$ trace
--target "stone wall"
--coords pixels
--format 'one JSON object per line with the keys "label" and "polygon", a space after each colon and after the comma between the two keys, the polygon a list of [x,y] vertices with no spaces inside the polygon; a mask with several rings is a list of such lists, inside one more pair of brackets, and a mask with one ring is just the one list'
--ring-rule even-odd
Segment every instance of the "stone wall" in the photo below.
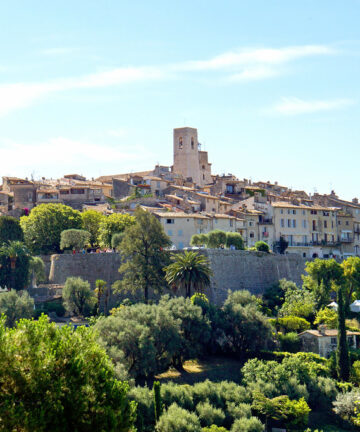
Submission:
{"label": "stone wall", "polygon": [[[219,250],[206,249],[201,252],[208,257],[214,274],[211,281],[211,285],[207,292],[208,298],[219,305],[226,299],[228,290],[236,290],[245,289],[255,294],[262,294],[266,288],[277,282],[281,277],[293,281],[299,285],[302,283],[301,276],[303,274],[306,260],[296,254],[282,255],[275,255],[258,252]],[[121,262],[120,254],[115,253],[104,253],[100,254],[52,255],[51,260],[49,283],[63,285],[69,276],[78,276],[89,281],[94,288],[96,279],[103,279],[110,285],[121,277],[118,272]]]}

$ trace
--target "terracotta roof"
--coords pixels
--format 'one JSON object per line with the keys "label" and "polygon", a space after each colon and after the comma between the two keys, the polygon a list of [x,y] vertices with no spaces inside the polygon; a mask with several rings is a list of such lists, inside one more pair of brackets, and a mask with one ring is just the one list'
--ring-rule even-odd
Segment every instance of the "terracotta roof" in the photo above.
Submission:
{"label": "terracotta roof", "polygon": [[208,219],[210,218],[206,216],[198,213],[194,213],[176,212],[154,212],[154,214],[160,217],[167,218],[189,218],[204,219]]}
{"label": "terracotta roof", "polygon": [[[320,333],[320,331],[318,330],[312,329],[314,330],[307,330],[299,334],[299,335],[310,334],[316,337],[337,337],[338,333],[338,330],[336,329],[326,329],[322,332],[325,334]],[[360,335],[360,329],[359,332],[348,331],[346,332],[348,336],[355,335]]]}
{"label": "terracotta roof", "polygon": [[330,211],[338,211],[339,209],[340,208],[334,207],[327,207],[316,205],[309,206],[301,204],[297,205],[292,204],[292,203],[281,201],[276,201],[278,202],[273,202],[271,205],[274,207],[282,208],[303,209],[309,210]]}
{"label": "terracotta roof", "polygon": [[220,200],[220,198],[216,196],[203,193],[197,192],[195,192],[195,195],[202,197],[204,197],[210,199]]}

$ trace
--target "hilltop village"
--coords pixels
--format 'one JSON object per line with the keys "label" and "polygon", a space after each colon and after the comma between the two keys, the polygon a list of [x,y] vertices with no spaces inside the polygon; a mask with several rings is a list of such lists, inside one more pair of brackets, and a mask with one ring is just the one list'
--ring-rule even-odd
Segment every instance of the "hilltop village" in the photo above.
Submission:
{"label": "hilltop village", "polygon": [[60,179],[31,180],[12,177],[3,177],[0,189],[0,214],[18,217],[29,212],[35,206],[45,203],[62,203],[79,210],[93,209],[105,214],[116,213],[132,213],[138,205],[156,215],[176,249],[188,248],[193,234],[207,233],[215,229],[237,232],[241,234],[247,247],[253,247],[257,241],[265,241],[274,252],[282,252],[282,244],[287,245],[286,253],[296,253],[305,258],[344,258],[360,254],[360,205],[356,197],[350,202],[338,197],[334,191],[327,195],[316,194],[310,195],[304,191],[291,189],[276,182],[262,181],[253,182],[247,179],[238,179],[233,174],[216,175],[212,173],[207,152],[201,150],[197,129],[188,127],[173,129],[173,166],[158,165],[150,171],[108,175],[89,180],[79,174],[69,174]]}

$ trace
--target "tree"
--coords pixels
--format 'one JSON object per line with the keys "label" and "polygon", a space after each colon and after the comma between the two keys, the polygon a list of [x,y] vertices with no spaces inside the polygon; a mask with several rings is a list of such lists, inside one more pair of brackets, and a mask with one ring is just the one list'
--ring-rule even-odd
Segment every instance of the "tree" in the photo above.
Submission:
{"label": "tree", "polygon": [[168,258],[167,252],[164,249],[170,246],[171,242],[169,238],[165,233],[160,223],[154,215],[138,207],[135,212],[135,223],[126,229],[124,238],[119,247],[122,259],[122,263],[119,269],[120,274],[122,274],[123,279],[114,283],[114,287],[115,291],[130,291],[135,294],[140,290],[143,294],[145,302],[148,302],[149,295],[149,291],[160,292],[166,286],[163,267],[167,264]]}
{"label": "tree", "polygon": [[123,233],[116,233],[112,236],[111,243],[111,247],[116,250],[119,250],[120,245],[125,235],[125,232],[121,232]]}
{"label": "tree", "polygon": [[15,240],[23,242],[24,240],[24,235],[19,222],[16,218],[9,216],[0,216],[0,247],[4,243],[8,243],[9,241],[13,241]]}
{"label": "tree", "polygon": [[225,323],[225,344],[227,350],[240,356],[245,358],[248,354],[258,352],[262,349],[266,349],[266,345],[271,341],[271,328],[265,316],[260,312],[255,298],[245,291],[230,292],[223,306]]}
{"label": "tree", "polygon": [[286,249],[287,249],[288,245],[288,241],[286,241],[286,239],[282,236],[280,236],[279,245],[278,247],[279,251],[280,254],[284,254]]}
{"label": "tree", "polygon": [[279,316],[296,316],[301,317],[306,319],[315,313],[315,302],[313,293],[303,287],[299,288],[294,282],[290,281],[282,282],[282,287],[285,292],[284,298],[285,300],[279,312]]}
{"label": "tree", "polygon": [[41,204],[32,209],[29,216],[22,216],[20,220],[20,224],[24,232],[25,243],[33,254],[39,254],[60,253],[60,240],[61,232],[68,229],[81,229],[82,222],[80,212],[62,204]]}
{"label": "tree", "polygon": [[109,294],[108,293],[107,282],[103,280],[99,279],[95,282],[96,289],[95,287],[95,293],[97,296],[97,304],[98,314],[100,314],[100,305],[101,299],[105,293],[104,310],[105,315],[107,315],[108,310],[108,304],[107,306]]}
{"label": "tree", "polygon": [[100,224],[106,217],[101,213],[94,210],[88,210],[81,213],[82,223],[82,228],[90,233],[90,243],[92,247],[98,245],[98,239]]}
{"label": "tree", "polygon": [[192,289],[196,291],[201,291],[210,284],[210,279],[212,273],[208,259],[204,256],[192,251],[185,251],[184,253],[174,254],[171,257],[172,263],[163,269],[166,271],[166,280],[170,286],[176,287],[177,289],[181,288],[185,289],[185,296],[190,298]]}
{"label": "tree", "polygon": [[263,296],[263,300],[266,306],[276,315],[279,309],[284,302],[284,298],[287,285],[288,282],[293,283],[285,279],[281,279],[279,282],[272,285],[266,289]]}
{"label": "tree", "polygon": [[235,247],[236,250],[244,250],[244,241],[240,233],[232,232],[227,232],[226,235],[226,242],[225,244],[227,248],[234,247]]}
{"label": "tree", "polygon": [[258,418],[253,416],[249,418],[242,418],[235,420],[235,421],[231,429],[231,432],[261,432],[265,431],[264,426]]}
{"label": "tree", "polygon": [[157,422],[162,414],[163,406],[161,398],[161,385],[159,381],[154,381],[153,387],[154,399],[154,408],[155,422]]}
{"label": "tree", "polygon": [[60,249],[64,250],[68,248],[78,250],[79,250],[90,244],[90,233],[87,231],[79,229],[69,229],[61,232]]}
{"label": "tree", "polygon": [[360,294],[360,257],[350,256],[340,264],[343,269],[346,290],[345,299],[345,311],[347,315],[350,310],[350,305],[353,299],[355,293],[357,299]]}
{"label": "tree", "polygon": [[17,292],[14,290],[4,293],[0,294],[0,315],[3,314],[6,316],[6,325],[9,327],[13,327],[16,321],[22,318],[31,318],[33,314],[34,310],[34,300],[30,297],[28,293],[23,291]]}
{"label": "tree", "polygon": [[317,312],[316,317],[314,323],[316,325],[321,324],[325,324],[328,328],[332,329],[336,329],[338,326],[338,315],[337,311],[334,310],[329,308],[324,308]]}
{"label": "tree", "polygon": [[192,246],[200,247],[202,246],[206,246],[208,239],[206,234],[195,234],[191,237],[190,244]]}
{"label": "tree", "polygon": [[218,230],[212,230],[214,231],[210,231],[207,235],[207,247],[212,248],[218,248],[225,245],[226,243],[226,234],[224,231]]}
{"label": "tree", "polygon": [[337,291],[338,293],[338,341],[336,353],[336,362],[337,374],[339,379],[345,381],[349,381],[350,371],[350,367],[349,352],[347,340],[345,318],[345,312],[344,291],[343,293],[344,288],[340,286]]}
{"label": "tree", "polygon": [[265,242],[263,241],[259,241],[255,243],[255,247],[257,251],[259,251],[269,253],[270,251],[269,245]]}
{"label": "tree", "polygon": [[98,242],[101,247],[111,247],[111,242],[113,234],[124,232],[126,228],[131,226],[135,224],[135,218],[127,214],[114,213],[104,218],[100,223],[98,234]]}
{"label": "tree", "polygon": [[28,285],[30,255],[28,250],[22,242],[18,241],[11,241],[8,243],[3,245],[0,249],[0,286],[18,290],[24,289]]}
{"label": "tree", "polygon": [[343,270],[340,264],[333,259],[317,259],[306,263],[305,270],[308,274],[307,276],[303,277],[305,287],[313,292],[317,309],[327,306],[330,300],[330,294],[332,291],[333,283],[341,283],[343,276]]}
{"label": "tree", "polygon": [[76,331],[69,326],[58,327],[45,316],[41,316],[38,321],[21,320],[14,329],[6,329],[2,318],[0,325],[0,371],[1,381],[0,404],[0,429],[6,431],[42,432],[89,431],[131,432],[135,420],[136,404],[127,400],[128,384],[115,380],[113,368],[103,349],[97,344],[94,330],[80,326]]}
{"label": "tree", "polygon": [[37,282],[41,282],[45,280],[45,265],[43,260],[39,257],[32,257],[30,258],[29,267],[29,276],[31,287],[33,288],[36,286]]}
{"label": "tree", "polygon": [[94,306],[95,301],[95,297],[93,292],[91,291],[89,282],[85,281],[79,277],[68,277],[66,281],[64,286],[62,295],[65,309],[71,314],[73,314],[81,316],[85,316],[89,314]]}
{"label": "tree", "polygon": [[198,418],[195,413],[191,413],[185,409],[181,408],[175,403],[174,403],[163,413],[156,425],[156,432],[201,432],[200,422]]}

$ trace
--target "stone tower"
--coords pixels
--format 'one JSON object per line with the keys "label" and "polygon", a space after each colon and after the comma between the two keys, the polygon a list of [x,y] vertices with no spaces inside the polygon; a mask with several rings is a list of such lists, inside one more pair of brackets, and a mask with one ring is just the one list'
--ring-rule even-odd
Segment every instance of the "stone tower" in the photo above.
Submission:
{"label": "stone tower", "polygon": [[180,174],[186,179],[189,178],[198,185],[202,185],[200,173],[198,139],[197,129],[188,127],[181,128],[175,128],[173,132],[173,143],[174,147],[173,154],[174,158],[173,165],[173,172]]}

